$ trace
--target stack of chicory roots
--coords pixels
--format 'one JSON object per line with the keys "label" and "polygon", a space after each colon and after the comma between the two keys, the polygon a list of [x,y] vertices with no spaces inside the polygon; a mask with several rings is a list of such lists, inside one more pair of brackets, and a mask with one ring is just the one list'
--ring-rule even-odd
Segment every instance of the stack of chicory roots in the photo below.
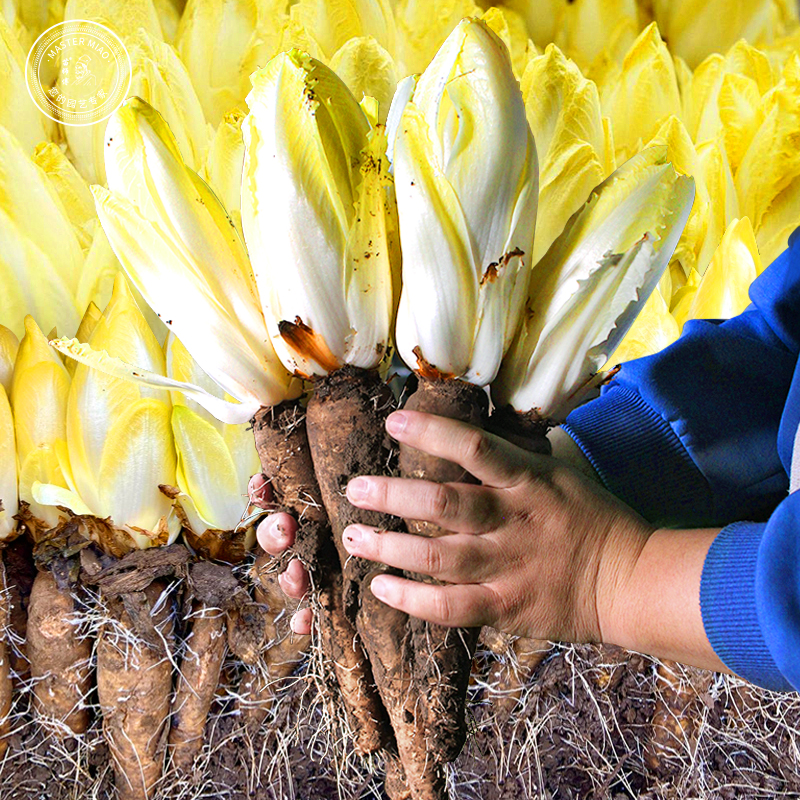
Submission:
{"label": "stack of chicory roots", "polygon": [[[88,529],[104,526],[101,519],[72,517],[57,530],[53,529],[33,547],[40,566],[26,604],[11,595],[8,601],[25,623],[24,637],[19,639],[28,665],[37,717],[52,735],[62,739],[85,734],[94,718],[92,695],[96,689],[103,729],[113,759],[117,796],[126,800],[147,800],[154,796],[166,768],[190,777],[205,741],[206,722],[221,683],[229,684],[228,693],[236,695],[243,724],[252,731],[264,721],[290,676],[304,659],[309,637],[291,636],[287,623],[293,606],[276,589],[272,576],[257,573],[266,556],[257,557],[250,580],[237,578],[219,553],[213,562],[179,544],[130,551],[120,558],[105,553]],[[10,646],[4,645],[0,692],[5,715],[11,706]],[[10,554],[30,535],[24,524],[20,526],[20,537],[3,552]],[[54,550],[76,552],[69,563],[61,556],[50,559]],[[226,661],[234,672],[225,677],[221,669]],[[14,675],[25,677],[17,666]]]}

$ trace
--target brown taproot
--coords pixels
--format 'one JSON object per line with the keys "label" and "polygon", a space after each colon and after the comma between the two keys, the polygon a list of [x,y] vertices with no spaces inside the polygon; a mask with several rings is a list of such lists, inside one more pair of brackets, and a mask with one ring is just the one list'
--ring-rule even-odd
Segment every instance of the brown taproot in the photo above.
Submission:
{"label": "brown taproot", "polygon": [[386,514],[356,508],[347,501],[346,488],[350,478],[360,475],[383,475],[387,470],[390,454],[384,426],[386,417],[394,408],[394,398],[377,373],[347,366],[316,382],[314,395],[308,405],[307,427],[313,462],[342,567],[342,596],[345,616],[356,628],[371,665],[374,681],[394,732],[397,749],[408,777],[410,792],[415,793],[413,764],[427,763],[418,707],[409,678],[407,617],[376,600],[367,589],[372,576],[388,568],[349,555],[343,544],[343,532],[349,524],[360,523],[383,529],[400,529],[402,521]]}
{"label": "brown taproot", "polygon": [[173,617],[169,598],[165,596],[166,584],[157,580],[135,595],[106,598],[107,621],[100,630],[97,649],[97,687],[105,735],[114,764],[115,781],[118,800],[151,800],[162,773],[167,746],[172,680]]}
{"label": "brown taproot", "polygon": [[60,724],[53,726],[56,735],[68,733],[81,734],[87,730],[90,719],[87,697],[91,688],[92,671],[91,667],[92,641],[87,635],[73,589],[60,589],[51,572],[39,572],[31,590],[27,627],[26,651],[30,666],[36,712],[40,717]]}
{"label": "brown taproot", "polygon": [[[436,762],[450,762],[458,756],[466,739],[465,704],[471,666],[480,629],[462,629],[439,626],[416,618],[409,618],[412,635],[415,667],[414,680],[423,716],[430,758]],[[483,389],[459,380],[430,380],[421,376],[416,390],[407,401],[405,408],[438,415],[484,428],[488,414],[488,397]],[[400,449],[400,470],[404,477],[440,482],[478,482],[459,465],[401,444]],[[447,531],[427,521],[405,519],[409,531],[430,538],[446,535]],[[429,576],[411,575],[415,579],[427,582],[434,582]]]}
{"label": "brown taproot", "polygon": [[333,541],[330,524],[311,456],[306,413],[297,400],[274,407],[260,409],[252,422],[263,473],[270,483],[276,508],[288,511],[298,518],[299,529],[291,554],[299,557],[310,571],[315,590],[317,614],[323,657],[331,665],[339,686],[342,703],[354,736],[355,747],[362,755],[377,752],[391,739],[389,725],[374,683],[370,665],[357,635],[354,618],[346,616],[342,595],[342,569]]}

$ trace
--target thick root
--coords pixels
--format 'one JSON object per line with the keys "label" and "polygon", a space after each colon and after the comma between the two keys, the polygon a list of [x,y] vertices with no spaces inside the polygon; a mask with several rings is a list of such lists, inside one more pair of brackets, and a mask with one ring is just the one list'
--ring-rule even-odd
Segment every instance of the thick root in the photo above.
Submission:
{"label": "thick root", "polygon": [[277,505],[294,513],[301,524],[293,551],[311,570],[318,601],[316,612],[323,656],[331,664],[340,689],[342,701],[358,752],[365,754],[377,752],[391,740],[388,722],[374,684],[371,667],[356,633],[354,615],[348,616],[341,598],[343,589],[341,563],[333,547],[329,520],[312,460],[305,413],[298,402],[290,402],[271,409],[263,408],[253,419],[255,439],[264,474],[270,482]]}
{"label": "thick root", "polygon": [[[480,629],[457,629],[438,626],[412,617],[409,622],[412,632],[416,668],[414,677],[425,720],[428,747],[432,757],[451,762],[458,756],[466,739],[465,705],[471,665]],[[481,427],[485,426],[488,410],[488,400],[484,391],[470,384],[455,380],[431,380],[420,378],[417,390],[409,399],[405,407],[462,421]],[[401,445],[400,452],[400,469],[404,477],[444,482],[478,482],[460,466]],[[427,537],[440,537],[448,532],[428,522],[406,519],[408,530]],[[431,581],[427,576],[415,575],[415,579]]]}
{"label": "thick root", "polygon": [[40,572],[35,579],[30,597],[27,627],[27,654],[34,683],[33,691],[37,713],[45,720],[56,721],[55,732],[81,734],[87,730],[90,719],[86,698],[91,688],[91,664],[92,642],[81,630],[80,618],[72,592],[59,589],[54,577],[48,572]]}
{"label": "thick root", "polygon": [[172,667],[167,648],[172,646],[173,622],[170,606],[161,596],[165,589],[164,583],[154,582],[143,591],[138,599],[150,612],[150,618],[162,644],[159,650],[148,646],[137,631],[135,623],[122,601],[108,600],[111,620],[102,627],[98,641],[97,656],[97,686],[103,721],[103,728],[114,763],[116,784],[119,800],[151,800],[162,773],[167,741],[172,681]]}
{"label": "thick root", "polygon": [[552,650],[552,644],[545,640],[512,637],[490,628],[483,628],[481,636],[482,642],[493,652],[497,659],[491,668],[487,681],[492,690],[492,703],[501,714],[508,716],[515,711],[525,687],[530,681],[535,671]]}
{"label": "thick root", "polygon": [[407,615],[382,603],[371,594],[367,583],[362,591],[362,604],[358,618],[359,630],[364,640],[369,642],[374,674],[395,733],[401,769],[390,760],[387,765],[387,778],[386,791],[392,799],[409,797],[415,800],[439,800],[447,797],[446,782],[442,760],[432,756],[426,741],[426,730],[419,696],[413,681],[415,670],[412,636]]}
{"label": "thick root", "polygon": [[319,592],[319,604],[323,612],[317,622],[324,654],[332,661],[342,696],[350,730],[354,738],[354,746],[360,754],[374,753],[385,747],[391,741],[386,712],[375,685],[372,667],[364,651],[361,639],[344,610],[342,577],[340,572],[336,577],[336,581]]}
{"label": "thick root", "polygon": [[0,759],[5,755],[8,744],[6,737],[10,729],[9,717],[12,703],[12,694],[13,686],[11,676],[10,646],[8,641],[9,611],[9,595],[6,572],[4,563],[0,559]]}
{"label": "thick root", "polygon": [[183,772],[190,772],[196,758],[203,746],[206,721],[219,684],[221,670],[226,651],[226,619],[223,610],[195,601],[192,616],[192,628],[185,645],[185,651],[181,662],[178,683],[173,700],[170,732],[168,741],[172,765]]}
{"label": "thick root", "polygon": [[[415,717],[409,720],[404,712],[410,686],[398,660],[402,659],[407,617],[374,600],[368,609],[363,608],[364,588],[376,571],[376,565],[363,559],[350,557],[343,544],[343,533],[348,524],[361,523],[381,529],[396,529],[400,523],[395,517],[373,511],[358,509],[350,504],[345,495],[348,480],[358,475],[380,475],[385,472],[389,458],[388,442],[384,427],[386,417],[394,409],[394,398],[376,373],[346,367],[317,382],[315,395],[309,403],[307,425],[312,457],[342,567],[344,613],[356,627],[371,664],[375,683],[399,743],[399,739],[418,740]],[[402,699],[402,708],[395,707]],[[387,734],[384,741],[392,741]]]}
{"label": "thick root", "polygon": [[652,770],[662,776],[681,769],[688,756],[693,755],[702,718],[700,695],[707,690],[712,678],[712,673],[694,668],[682,666],[673,661],[663,660],[657,667],[655,684],[657,692],[657,698],[651,724],[651,737],[645,748],[645,764]]}

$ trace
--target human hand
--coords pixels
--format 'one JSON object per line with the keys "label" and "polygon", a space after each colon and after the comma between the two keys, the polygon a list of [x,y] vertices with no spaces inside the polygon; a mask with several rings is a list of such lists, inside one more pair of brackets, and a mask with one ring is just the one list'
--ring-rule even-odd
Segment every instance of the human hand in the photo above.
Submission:
{"label": "human hand", "polygon": [[[382,575],[371,586],[381,599],[412,614],[442,624],[469,626],[488,624],[508,632],[535,638],[598,640],[603,636],[598,608],[635,559],[652,528],[615,498],[571,469],[560,459],[528,453],[494,436],[461,423],[414,412],[400,412],[391,416],[386,427],[399,441],[456,462],[483,481],[483,485],[441,484],[395,478],[367,477],[350,481],[347,498],[356,506],[431,521],[454,533],[434,541],[404,533],[378,533],[366,526],[351,526],[345,533],[345,546],[355,555],[434,577],[451,585],[435,586]],[[289,514],[276,513],[258,525],[258,539],[265,551],[278,556],[293,544],[298,524]],[[294,559],[280,579],[283,590],[289,597],[300,598],[308,592],[309,578],[299,561]],[[570,438],[552,436],[555,456],[565,455],[580,470],[591,476],[592,472]],[[293,622],[294,631],[307,634],[312,619],[306,608]],[[392,426],[393,421],[405,418],[407,425],[402,431]],[[356,497],[360,485],[370,490],[364,497]]]}
{"label": "human hand", "polygon": [[489,625],[506,632],[532,638],[574,641],[602,641],[604,621],[611,616],[618,588],[630,575],[653,527],[605,490],[558,459],[526,452],[494,435],[456,421],[417,412],[401,411],[388,416],[387,430],[398,442],[457,463],[483,484],[440,484],[410,479],[364,476],[351,480],[346,493],[353,506],[432,522],[451,533],[435,540],[398,532],[381,532],[364,525],[352,525],[344,531],[344,544],[351,554],[411,572],[431,576],[445,585],[422,583],[391,575],[380,575],[372,580],[371,590],[379,599],[416,617],[444,625],[467,627]]}

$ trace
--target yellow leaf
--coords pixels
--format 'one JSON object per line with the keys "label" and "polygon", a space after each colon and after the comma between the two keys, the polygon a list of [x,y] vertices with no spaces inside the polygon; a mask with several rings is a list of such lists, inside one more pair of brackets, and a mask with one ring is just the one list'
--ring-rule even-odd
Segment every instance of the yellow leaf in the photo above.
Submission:
{"label": "yellow leaf", "polygon": [[678,325],[670,313],[660,292],[656,289],[650,296],[630,329],[616,350],[602,370],[606,371],[622,363],[657,353],[677,340],[679,333]]}
{"label": "yellow leaf", "polygon": [[723,239],[701,281],[688,312],[687,319],[727,319],[741,313],[749,304],[748,291],[751,283],[763,269],[750,220],[746,217],[731,223],[725,233]]}
{"label": "yellow leaf", "polygon": [[16,522],[13,518],[18,509],[17,466],[13,419],[10,406],[4,389],[0,387],[0,502],[2,506],[0,510],[0,540],[9,538],[16,529]]}
{"label": "yellow leaf", "polygon": [[[192,498],[196,509],[210,529],[233,530],[239,522],[246,503],[247,483],[242,484],[231,454],[223,438],[213,426],[185,406],[174,406],[172,416],[172,425],[178,457],[177,479],[179,488]],[[201,535],[204,531],[200,530],[194,532]]]}
{"label": "yellow leaf", "polygon": [[97,476],[98,488],[98,515],[112,518],[116,524],[155,531],[161,520],[170,513],[170,502],[159,490],[159,484],[175,485],[176,476],[176,458],[171,427],[171,409],[168,403],[150,398],[144,398],[129,405],[114,419],[108,431]]}
{"label": "yellow leaf", "polygon": [[618,79],[605,86],[601,94],[603,110],[612,120],[618,161],[624,160],[637,152],[643,142],[649,142],[665,119],[673,115],[678,116],[681,112],[681,103],[675,70],[671,54],[662,40],[657,27],[654,22],[640,34],[626,55]]}
{"label": "yellow leaf", "polygon": [[0,325],[0,384],[7,393],[10,393],[15,360],[17,355],[19,345],[19,341],[16,335],[7,327]]}

